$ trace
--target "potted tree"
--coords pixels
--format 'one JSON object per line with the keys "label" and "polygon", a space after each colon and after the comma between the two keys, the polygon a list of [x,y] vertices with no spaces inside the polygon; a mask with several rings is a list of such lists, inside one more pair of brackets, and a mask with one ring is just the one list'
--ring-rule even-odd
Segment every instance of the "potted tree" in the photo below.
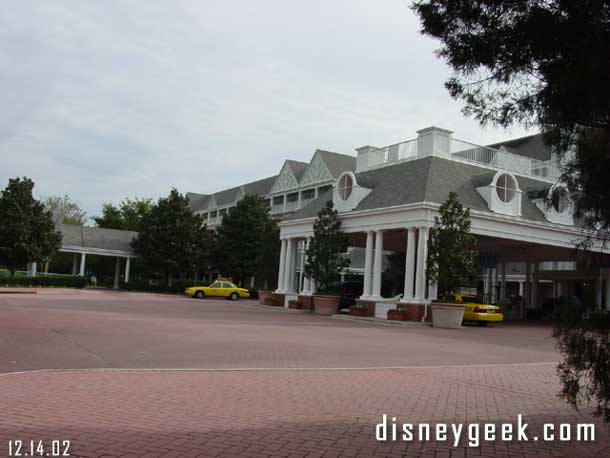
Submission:
{"label": "potted tree", "polygon": [[330,315],[337,313],[340,302],[340,292],[339,283],[342,271],[349,266],[349,259],[342,257],[341,253],[345,252],[348,246],[348,238],[341,230],[341,222],[338,217],[338,212],[334,210],[332,201],[328,201],[326,205],[318,214],[317,219],[314,223],[314,234],[306,253],[307,261],[304,267],[306,276],[315,281],[318,286],[318,290],[313,299],[315,314]]}
{"label": "potted tree", "polygon": [[397,308],[395,309],[391,309],[387,310],[387,320],[392,321],[408,321],[408,317],[407,310],[401,308]]}
{"label": "potted tree", "polygon": [[371,315],[368,304],[359,304],[357,303],[350,306],[350,310],[349,314],[350,316],[363,317],[368,317]]}
{"label": "potted tree", "polygon": [[433,325],[437,327],[452,328],[460,328],[463,320],[465,306],[455,301],[454,296],[458,287],[470,285],[477,276],[477,257],[476,238],[470,232],[471,225],[469,209],[462,206],[455,192],[450,192],[448,200],[439,209],[440,218],[435,216],[435,224],[431,231],[428,243],[427,268],[427,275],[430,281],[438,284],[438,299],[431,304]]}

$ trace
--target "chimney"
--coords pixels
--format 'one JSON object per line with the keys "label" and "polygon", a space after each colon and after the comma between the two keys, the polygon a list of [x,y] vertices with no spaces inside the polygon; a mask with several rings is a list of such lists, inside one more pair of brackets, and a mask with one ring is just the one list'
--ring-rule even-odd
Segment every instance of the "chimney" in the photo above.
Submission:
{"label": "chimney", "polygon": [[453,132],[452,131],[433,126],[417,131],[418,149],[418,155],[423,156],[435,155],[449,158],[451,155],[451,139]]}
{"label": "chimney", "polygon": [[371,166],[377,165],[375,162],[375,158],[373,152],[379,149],[373,146],[367,145],[357,148],[356,147],[357,154],[356,173],[368,170]]}

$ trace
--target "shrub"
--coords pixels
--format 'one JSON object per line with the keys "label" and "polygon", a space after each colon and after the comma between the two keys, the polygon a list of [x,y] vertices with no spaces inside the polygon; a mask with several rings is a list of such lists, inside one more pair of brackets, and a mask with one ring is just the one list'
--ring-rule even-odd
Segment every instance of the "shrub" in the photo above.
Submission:
{"label": "shrub", "polygon": [[29,277],[17,276],[12,278],[3,276],[0,276],[0,287],[55,287],[82,288],[88,285],[88,281],[87,277],[67,275],[56,275],[52,276],[41,276]]}
{"label": "shrub", "polygon": [[120,289],[132,291],[154,292],[159,293],[183,293],[186,288],[193,286],[197,286],[198,282],[194,282],[193,280],[174,280],[171,286],[166,285],[163,281],[156,284],[146,280],[135,280],[127,283],[121,282]]}

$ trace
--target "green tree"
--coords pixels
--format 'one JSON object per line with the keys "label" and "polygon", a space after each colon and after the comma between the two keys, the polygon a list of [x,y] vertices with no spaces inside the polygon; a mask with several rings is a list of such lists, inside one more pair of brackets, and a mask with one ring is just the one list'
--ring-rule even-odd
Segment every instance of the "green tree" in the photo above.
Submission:
{"label": "green tree", "polygon": [[136,198],[132,199],[128,198],[122,201],[118,207],[110,203],[103,203],[102,216],[92,217],[98,227],[123,230],[140,231],[142,227],[142,220],[150,211],[153,205],[152,199],[146,198]]}
{"label": "green tree", "polygon": [[87,219],[86,212],[82,210],[78,204],[72,201],[68,195],[64,195],[63,197],[59,196],[49,196],[44,202],[44,206],[47,211],[51,212],[53,219],[55,225],[60,224],[84,225]]}
{"label": "green tree", "polygon": [[[483,124],[491,123],[506,126],[516,122],[529,126],[538,126],[545,134],[545,139],[567,162],[562,179],[568,186],[576,217],[581,217],[594,236],[585,241],[601,240],[606,246],[610,239],[610,103],[610,2],[606,0],[520,0],[510,1],[482,0],[474,2],[450,0],[415,1],[413,7],[422,20],[423,33],[441,40],[439,55],[447,61],[455,73],[445,84],[452,96],[465,102],[464,113],[475,117]],[[586,312],[593,307],[583,307],[579,318],[557,322],[556,335],[564,358],[561,367],[564,397],[577,406],[583,395],[598,402],[598,413],[610,422],[608,381],[610,377],[610,321],[601,314]]]}
{"label": "green tree", "polygon": [[33,197],[34,183],[30,178],[20,178],[10,179],[8,185],[2,192],[0,196],[0,262],[6,265],[12,275],[20,268],[25,267],[26,263],[46,261],[61,247],[61,234],[55,230],[52,214],[44,209],[44,205]]}
{"label": "green tree", "polygon": [[428,244],[427,267],[427,275],[430,280],[438,284],[439,298],[448,299],[454,294],[459,286],[466,286],[471,284],[478,274],[477,265],[477,255],[478,257],[476,238],[470,232],[471,225],[470,216],[470,210],[462,206],[455,192],[451,192],[446,202],[439,207],[440,218],[435,216],[435,226],[431,229]]}
{"label": "green tree", "polygon": [[209,240],[207,229],[203,224],[203,218],[199,215],[194,214],[190,207],[188,199],[173,188],[168,197],[159,199],[158,201],[142,219],[140,231],[137,238],[133,240],[132,245],[136,254],[140,255],[145,266],[149,269],[163,274],[168,285],[171,285],[172,276],[180,276],[195,272],[203,262],[202,258],[207,247],[203,247],[204,240]]}
{"label": "green tree", "polygon": [[217,228],[216,247],[216,265],[222,273],[233,278],[237,283],[243,283],[251,277],[259,277],[269,275],[265,266],[267,262],[273,262],[270,258],[270,253],[277,252],[277,245],[279,245],[279,236],[276,222],[269,216],[269,210],[262,198],[254,195],[246,195],[223,218],[221,225]]}
{"label": "green tree", "polygon": [[319,292],[329,292],[340,279],[341,273],[350,265],[350,260],[340,255],[347,250],[349,243],[348,238],[341,230],[341,222],[338,217],[338,212],[333,207],[333,202],[329,200],[326,205],[319,213],[313,227],[314,233],[307,251],[307,261],[304,267],[306,276],[313,279],[317,283]]}

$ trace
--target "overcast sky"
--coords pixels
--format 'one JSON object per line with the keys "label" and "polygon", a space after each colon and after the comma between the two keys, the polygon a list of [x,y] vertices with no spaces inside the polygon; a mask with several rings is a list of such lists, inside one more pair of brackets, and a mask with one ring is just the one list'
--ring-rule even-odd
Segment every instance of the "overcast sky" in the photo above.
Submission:
{"label": "overcast sky", "polygon": [[285,159],[308,161],[316,147],[355,155],[354,148],[367,144],[381,146],[416,137],[415,130],[432,125],[454,130],[454,137],[478,143],[489,143],[528,133],[520,128],[483,130],[475,121],[461,116],[461,103],[451,100],[442,84],[451,72],[433,53],[439,44],[420,35],[418,20],[408,7],[410,0],[115,0],[39,0],[14,0],[4,5],[0,17],[0,182],[4,188],[9,177],[28,176],[35,180],[37,197],[68,194],[92,216],[100,213],[102,202],[117,202],[126,197],[154,197],[165,195],[173,188],[206,194],[277,173]]}

